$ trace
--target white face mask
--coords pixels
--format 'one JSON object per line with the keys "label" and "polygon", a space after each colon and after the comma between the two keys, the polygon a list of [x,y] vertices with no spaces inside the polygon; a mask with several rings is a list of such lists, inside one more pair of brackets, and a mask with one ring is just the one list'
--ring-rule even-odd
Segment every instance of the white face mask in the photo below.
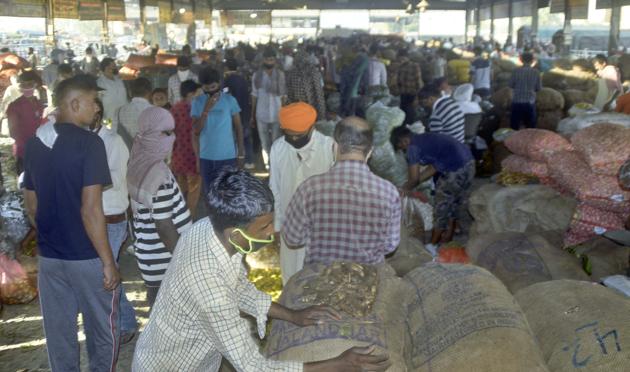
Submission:
{"label": "white face mask", "polygon": [[179,78],[182,82],[187,80],[189,76],[190,71],[189,70],[181,71],[178,70],[177,73]]}

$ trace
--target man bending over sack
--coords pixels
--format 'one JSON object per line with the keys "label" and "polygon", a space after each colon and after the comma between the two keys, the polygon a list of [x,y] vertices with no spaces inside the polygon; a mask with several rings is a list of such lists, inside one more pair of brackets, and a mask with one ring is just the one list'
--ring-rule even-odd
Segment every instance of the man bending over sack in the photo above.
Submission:
{"label": "man bending over sack", "polygon": [[385,255],[394,251],[400,242],[401,204],[399,195],[394,185],[372,173],[366,163],[373,149],[373,133],[367,122],[357,117],[349,117],[337,124],[334,132],[336,164],[331,170],[321,175],[311,177],[300,185],[288,206],[282,232],[284,240],[289,247],[299,247],[306,246],[305,264],[344,261],[366,264],[374,264],[383,263]]}
{"label": "man bending over sack", "polygon": [[270,190],[264,183],[248,173],[230,167],[219,172],[208,189],[209,217],[199,221],[181,237],[159,292],[148,323],[137,344],[131,371],[153,371],[158,372],[181,371],[218,371],[224,356],[237,371],[253,372],[264,371],[385,371],[390,365],[387,356],[372,355],[373,348],[353,348],[330,360],[308,363],[266,360],[259,352],[258,346],[252,338],[248,322],[239,315],[241,311],[256,318],[259,337],[264,337],[267,317],[286,320],[305,327],[340,318],[337,312],[325,306],[310,307],[302,310],[291,310],[271,301],[270,296],[257,290],[248,280],[242,256],[256,251],[274,240],[273,214],[274,200]]}
{"label": "man bending over sack", "polygon": [[[392,134],[392,142],[396,143],[398,148],[406,150],[409,167],[409,174],[408,181],[403,187],[402,194],[407,193],[423,182],[437,175],[434,211],[434,227],[430,244],[424,247],[435,255],[439,242],[450,242],[454,234],[461,207],[466,200],[475,174],[475,163],[469,147],[451,136],[438,133],[426,133],[412,136],[411,132],[405,127],[398,127]],[[421,166],[426,167],[421,170]]]}

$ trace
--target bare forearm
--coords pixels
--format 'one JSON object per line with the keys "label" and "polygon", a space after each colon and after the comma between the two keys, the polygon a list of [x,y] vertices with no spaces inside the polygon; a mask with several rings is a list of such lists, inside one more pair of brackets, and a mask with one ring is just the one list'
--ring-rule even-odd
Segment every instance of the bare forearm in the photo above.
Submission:
{"label": "bare forearm", "polygon": [[155,222],[157,230],[158,235],[165,246],[169,252],[173,253],[177,244],[179,238],[179,234],[175,226],[171,220],[156,220]]}
{"label": "bare forearm", "polygon": [[25,205],[28,218],[31,224],[35,228],[37,228],[36,222],[37,206],[37,201],[35,193],[27,190],[24,194],[25,198]]}
{"label": "bare forearm", "polygon": [[104,214],[101,206],[97,205],[93,207],[82,207],[81,214],[84,227],[89,238],[103,263],[104,266],[114,265],[115,263],[106,230],[106,223]]}
{"label": "bare forearm", "polygon": [[239,120],[234,120],[233,124],[236,136],[236,141],[238,152],[238,156],[240,157],[244,156],[245,152],[244,147],[244,138],[242,125],[239,118]]}
{"label": "bare forearm", "polygon": [[272,302],[268,312],[268,317],[274,319],[278,319],[288,321],[294,323],[293,315],[293,311],[275,302]]}
{"label": "bare forearm", "polygon": [[435,175],[436,171],[431,165],[430,167],[428,167],[421,172],[420,171],[419,177],[418,184],[424,182],[428,180]]}

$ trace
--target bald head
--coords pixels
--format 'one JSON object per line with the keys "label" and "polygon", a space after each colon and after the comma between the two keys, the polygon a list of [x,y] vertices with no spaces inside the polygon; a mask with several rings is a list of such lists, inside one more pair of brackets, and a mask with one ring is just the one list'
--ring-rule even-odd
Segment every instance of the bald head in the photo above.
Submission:
{"label": "bald head", "polygon": [[367,121],[364,120],[358,117],[348,117],[337,124],[334,133],[334,138],[338,146],[340,155],[346,154],[354,152],[361,152],[365,157],[371,151],[373,144],[373,132]]}

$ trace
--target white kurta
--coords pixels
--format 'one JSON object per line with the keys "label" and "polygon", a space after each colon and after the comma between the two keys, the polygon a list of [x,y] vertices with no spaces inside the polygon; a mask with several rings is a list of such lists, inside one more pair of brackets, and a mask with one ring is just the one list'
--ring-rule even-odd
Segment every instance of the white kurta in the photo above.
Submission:
{"label": "white kurta", "polygon": [[117,109],[128,103],[126,88],[123,81],[119,77],[115,76],[113,80],[101,75],[97,81],[98,86],[105,90],[99,93],[104,107],[104,112],[103,119],[108,120],[113,120],[115,116]]}
{"label": "white kurta", "polygon": [[[285,216],[285,212],[292,197],[300,184],[311,176],[322,174],[328,171],[332,166],[334,161],[333,154],[333,139],[318,132],[314,131],[310,141],[304,148],[297,149],[285,141],[284,137],[280,137],[272,146],[270,157],[270,187],[274,195],[275,200],[274,223],[275,231],[281,231]],[[285,284],[292,275],[302,269],[305,255],[305,248],[295,249],[289,249],[283,241],[281,241],[280,262],[283,281]]]}

